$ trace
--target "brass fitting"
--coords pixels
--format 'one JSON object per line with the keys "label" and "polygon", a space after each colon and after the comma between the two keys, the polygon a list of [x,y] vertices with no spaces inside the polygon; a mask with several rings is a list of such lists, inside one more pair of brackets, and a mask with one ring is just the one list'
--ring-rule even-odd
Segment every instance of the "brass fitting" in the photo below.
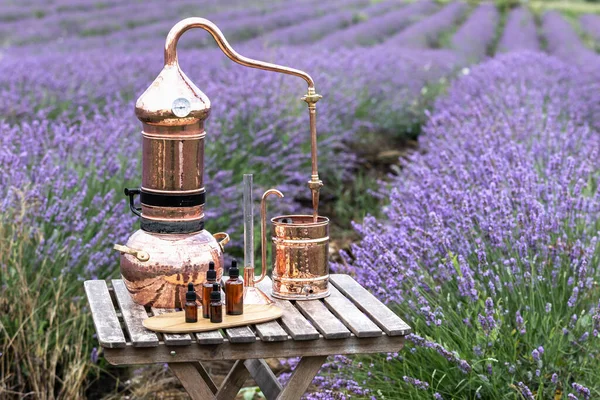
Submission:
{"label": "brass fitting", "polygon": [[114,243],[113,249],[118,251],[124,254],[127,254],[135,256],[138,260],[143,262],[148,261],[150,257],[148,253],[146,251],[133,249],[123,245],[115,244]]}

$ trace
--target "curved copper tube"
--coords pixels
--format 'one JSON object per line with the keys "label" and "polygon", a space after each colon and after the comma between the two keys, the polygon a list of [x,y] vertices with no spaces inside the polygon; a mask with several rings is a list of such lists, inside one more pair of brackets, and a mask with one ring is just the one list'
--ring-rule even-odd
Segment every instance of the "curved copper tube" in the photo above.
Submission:
{"label": "curved copper tube", "polygon": [[254,281],[256,284],[265,278],[267,267],[266,269],[267,261],[266,262],[267,255],[266,232],[266,201],[267,197],[273,194],[279,197],[279,198],[283,198],[284,196],[279,190],[275,189],[268,189],[263,195],[261,201],[261,260],[262,258],[261,267],[261,275],[259,279]]}
{"label": "curved copper tube", "polygon": [[312,193],[313,213],[314,222],[317,222],[319,198],[319,191],[323,184],[318,175],[317,148],[316,113],[316,102],[322,97],[316,93],[314,82],[310,75],[303,71],[288,67],[252,59],[241,55],[234,50],[218,27],[210,21],[204,18],[192,17],[183,20],[174,25],[168,34],[165,44],[164,55],[164,66],[177,64],[177,43],[182,34],[188,30],[194,28],[200,28],[210,33],[224,54],[233,61],[244,66],[269,71],[278,72],[299,77],[306,81],[308,85],[308,93],[301,99],[308,104],[311,138],[311,157],[312,173],[311,178],[308,182],[308,186]]}
{"label": "curved copper tube", "polygon": [[165,65],[171,65],[177,63],[177,53],[176,49],[178,41],[182,34],[188,30],[194,28],[200,28],[210,33],[217,43],[219,47],[225,54],[229,58],[233,61],[244,66],[270,71],[273,71],[300,77],[305,80],[310,88],[314,88],[314,81],[307,73],[300,70],[279,65],[252,59],[241,55],[233,49],[218,27],[210,21],[204,18],[192,17],[183,20],[174,25],[168,34],[165,45],[164,58]]}

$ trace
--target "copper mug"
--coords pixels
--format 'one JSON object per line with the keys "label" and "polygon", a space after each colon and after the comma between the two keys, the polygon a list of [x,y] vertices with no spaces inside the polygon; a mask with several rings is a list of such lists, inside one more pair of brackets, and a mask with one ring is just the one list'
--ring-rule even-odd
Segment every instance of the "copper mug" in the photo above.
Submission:
{"label": "copper mug", "polygon": [[[329,270],[328,261],[329,239],[329,219],[318,215],[316,219],[311,215],[285,215],[271,218],[272,230],[272,280],[273,284],[272,293],[273,297],[290,300],[310,300],[322,298],[329,296]],[[261,202],[261,248],[263,269],[266,263],[266,200],[269,195],[284,196],[281,192],[275,189],[270,189],[264,193]]]}

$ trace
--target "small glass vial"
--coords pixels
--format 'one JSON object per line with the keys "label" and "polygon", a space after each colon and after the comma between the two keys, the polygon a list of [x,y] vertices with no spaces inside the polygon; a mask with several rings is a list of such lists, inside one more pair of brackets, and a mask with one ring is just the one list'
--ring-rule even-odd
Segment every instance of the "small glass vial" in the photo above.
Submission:
{"label": "small glass vial", "polygon": [[210,321],[213,323],[221,323],[223,320],[223,304],[221,300],[221,295],[220,288],[218,283],[213,283],[213,289],[210,296]]}
{"label": "small glass vial", "polygon": [[239,277],[239,270],[237,266],[237,261],[233,259],[229,273],[229,278],[225,284],[226,312],[227,315],[239,315],[243,314],[243,281]]}
{"label": "small glass vial", "polygon": [[197,322],[198,318],[198,310],[196,302],[197,297],[194,288],[193,283],[189,282],[188,285],[188,290],[186,294],[186,300],[184,308],[185,312],[185,319],[186,323],[193,323]]}
{"label": "small glass vial", "polygon": [[209,263],[209,269],[206,274],[206,280],[203,284],[202,289],[202,314],[203,318],[210,318],[210,298],[214,283],[216,283],[216,279],[217,277],[215,269],[215,264],[212,260]]}

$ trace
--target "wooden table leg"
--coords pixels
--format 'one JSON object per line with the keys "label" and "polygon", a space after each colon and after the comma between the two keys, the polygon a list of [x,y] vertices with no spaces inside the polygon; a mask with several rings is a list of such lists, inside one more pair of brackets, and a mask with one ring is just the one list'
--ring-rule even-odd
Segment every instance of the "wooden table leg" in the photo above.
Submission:
{"label": "wooden table leg", "polygon": [[180,381],[192,400],[225,400],[234,399],[248,377],[252,375],[258,385],[267,399],[288,400],[300,400],[302,396],[307,390],[312,381],[327,358],[327,356],[313,356],[302,358],[293,372],[287,385],[283,388],[264,360],[260,359],[252,360],[237,360],[218,391],[214,383],[207,372],[199,362],[179,363],[168,363],[170,368]]}
{"label": "wooden table leg", "polygon": [[217,400],[227,400],[234,399],[246,380],[251,375],[247,369],[244,364],[244,360],[237,360],[223,382],[216,396]]}
{"label": "wooden table leg", "polygon": [[[209,385],[205,380],[205,377],[199,372],[198,366],[204,371],[204,369],[200,364],[194,365],[196,363],[168,363],[169,367],[177,377],[191,398],[193,400],[200,400],[215,399],[215,396]],[[212,384],[210,377],[208,378]]]}
{"label": "wooden table leg", "polygon": [[310,384],[327,358],[327,356],[312,356],[310,357],[303,357],[292,374],[288,383],[283,389],[277,398],[277,400],[300,400],[302,396],[307,390]]}
{"label": "wooden table leg", "polygon": [[207,385],[212,392],[213,394],[217,394],[218,390],[218,389],[216,385],[212,379],[207,371],[200,362],[196,362],[192,363]]}
{"label": "wooden table leg", "polygon": [[262,359],[251,359],[245,361],[244,364],[252,377],[260,388],[263,394],[267,400],[275,400],[283,389],[279,381],[266,362]]}

